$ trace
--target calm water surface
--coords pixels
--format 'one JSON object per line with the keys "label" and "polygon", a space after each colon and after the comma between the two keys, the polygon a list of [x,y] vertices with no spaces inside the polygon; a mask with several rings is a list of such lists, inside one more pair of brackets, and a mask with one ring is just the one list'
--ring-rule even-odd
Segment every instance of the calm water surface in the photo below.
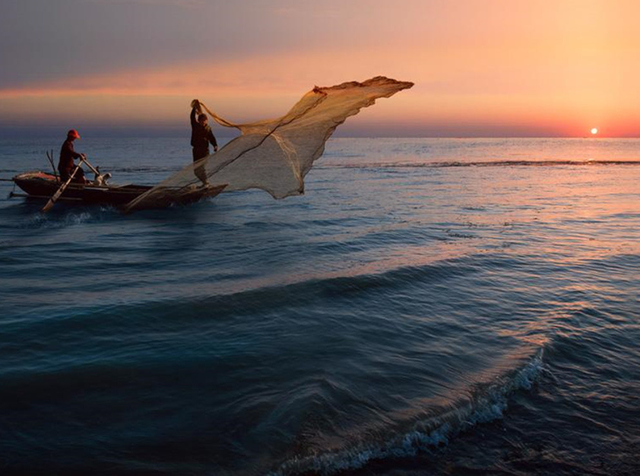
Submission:
{"label": "calm water surface", "polygon": [[[14,185],[0,181],[0,475],[283,475],[562,474],[632,475],[640,473],[640,302],[640,140],[485,139],[335,139],[307,178],[306,195],[278,201],[259,191],[226,194],[194,206],[124,215],[111,208],[58,205],[45,217],[38,213],[41,203],[6,197]],[[189,142],[185,138],[108,140],[84,138],[77,146],[118,183],[156,183],[189,161]],[[54,141],[0,141],[0,176],[7,178],[27,169],[48,169],[43,151],[60,146]]]}

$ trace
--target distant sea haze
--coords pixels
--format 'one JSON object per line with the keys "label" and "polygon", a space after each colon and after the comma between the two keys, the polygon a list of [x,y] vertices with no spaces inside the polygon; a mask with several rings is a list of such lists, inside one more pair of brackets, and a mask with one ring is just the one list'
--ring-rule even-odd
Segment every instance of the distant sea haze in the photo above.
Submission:
{"label": "distant sea haze", "polygon": [[[390,475],[497,473],[529,475],[639,474],[640,416],[637,406],[640,377],[638,290],[640,286],[640,139],[458,139],[334,138],[308,175],[304,195],[276,201],[262,191],[225,193],[206,203],[124,215],[112,208],[58,204],[47,216],[38,213],[43,203],[7,197],[14,184],[0,181],[0,297],[2,304],[0,351],[0,474],[183,475]],[[118,184],[156,184],[191,161],[188,134],[172,132],[170,137],[102,137],[87,130],[77,147]],[[50,170],[44,151],[59,148],[62,139],[56,135],[0,139],[0,177],[7,178],[26,170]]]}

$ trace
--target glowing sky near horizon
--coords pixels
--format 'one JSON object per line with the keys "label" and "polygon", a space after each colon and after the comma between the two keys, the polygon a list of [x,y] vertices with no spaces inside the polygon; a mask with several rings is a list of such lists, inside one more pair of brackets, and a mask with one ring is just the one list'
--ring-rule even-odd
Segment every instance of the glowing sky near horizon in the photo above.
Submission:
{"label": "glowing sky near horizon", "polygon": [[416,86],[348,120],[344,131],[377,135],[468,136],[586,136],[597,123],[600,137],[640,135],[640,96],[636,91],[640,76],[640,29],[636,28],[640,5],[631,0],[540,0],[533,2],[506,0],[397,0],[393,2],[370,0],[333,1],[283,0],[57,0],[5,0],[0,17],[0,127],[60,124],[62,128],[90,126],[111,127],[178,127],[184,124],[190,100],[197,97],[224,117],[238,122],[283,115],[308,89],[381,75],[416,82]]}

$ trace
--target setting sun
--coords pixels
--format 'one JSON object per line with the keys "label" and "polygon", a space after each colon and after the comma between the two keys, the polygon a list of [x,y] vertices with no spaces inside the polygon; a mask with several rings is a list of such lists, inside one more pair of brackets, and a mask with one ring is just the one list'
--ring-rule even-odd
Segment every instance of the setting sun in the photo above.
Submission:
{"label": "setting sun", "polygon": [[592,135],[597,135],[598,133],[598,129],[596,128],[592,128],[590,132],[591,132]]}

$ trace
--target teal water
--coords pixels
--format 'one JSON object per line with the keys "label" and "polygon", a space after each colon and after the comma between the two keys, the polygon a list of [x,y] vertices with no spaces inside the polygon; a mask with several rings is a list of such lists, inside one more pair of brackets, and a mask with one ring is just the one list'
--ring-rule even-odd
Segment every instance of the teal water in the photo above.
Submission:
{"label": "teal water", "polygon": [[[58,205],[45,217],[38,213],[41,203],[6,198],[13,184],[0,181],[0,359],[0,466],[2,474],[189,475],[330,474],[360,475],[477,474],[638,474],[640,450],[640,338],[638,290],[640,286],[640,141],[561,139],[334,139],[307,178],[306,195],[277,201],[260,191],[229,193],[197,205],[123,215],[111,208]],[[84,139],[77,147],[119,183],[157,183],[190,159],[187,139]],[[60,146],[50,141],[3,140],[0,144],[0,177],[47,167],[43,151]]]}

